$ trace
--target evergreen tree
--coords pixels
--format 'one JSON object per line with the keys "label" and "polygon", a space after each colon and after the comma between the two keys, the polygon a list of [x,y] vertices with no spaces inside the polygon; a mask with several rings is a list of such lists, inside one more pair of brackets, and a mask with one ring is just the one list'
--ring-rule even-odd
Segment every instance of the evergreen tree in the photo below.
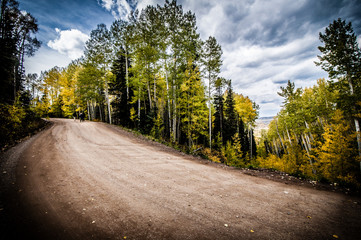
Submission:
{"label": "evergreen tree", "polygon": [[235,108],[235,101],[233,95],[233,91],[231,81],[229,79],[228,84],[227,94],[225,102],[225,115],[224,113],[225,121],[224,127],[223,142],[226,143],[227,141],[231,141],[233,136],[237,133],[237,121],[238,117]]}
{"label": "evergreen tree", "polygon": [[127,79],[127,67],[130,66],[130,63],[126,64],[127,59],[125,52],[122,48],[117,54],[118,58],[113,62],[112,71],[115,76],[109,84],[109,93],[114,96],[115,96],[115,100],[112,101],[113,117],[114,123],[122,125],[130,128],[130,111],[131,105],[128,101],[128,97],[133,97],[133,92],[128,88]]}
{"label": "evergreen tree", "polygon": [[223,143],[223,138],[224,118],[224,102],[223,97],[224,99],[223,92],[223,88],[226,82],[227,81],[223,78],[218,78],[215,82],[216,94],[215,92],[214,103],[215,108],[214,119],[214,124],[213,139],[217,139],[216,138],[218,135]]}
{"label": "evergreen tree", "polygon": [[24,67],[23,65],[25,56],[32,56],[41,44],[36,37],[30,36],[38,31],[38,26],[35,19],[31,14],[24,11],[20,11],[18,2],[14,0],[2,0],[1,3],[0,30],[0,86],[1,84],[0,93],[0,102],[5,103],[14,103],[17,96],[23,88],[24,74]]}
{"label": "evergreen tree", "polygon": [[[357,37],[353,30],[351,22],[347,23],[339,18],[338,20],[334,20],[325,30],[325,34],[321,33],[319,35],[320,41],[325,45],[318,47],[322,55],[318,57],[320,62],[314,62],[324,70],[327,71],[331,79],[346,79],[349,86],[346,96],[349,95],[351,96],[350,100],[346,109],[350,111],[352,115],[359,113],[360,109],[356,108],[356,103],[360,101],[361,81],[360,73],[361,63],[361,51],[357,42]],[[361,135],[360,131],[359,120],[357,117],[353,117],[357,136],[359,155],[361,158]]]}

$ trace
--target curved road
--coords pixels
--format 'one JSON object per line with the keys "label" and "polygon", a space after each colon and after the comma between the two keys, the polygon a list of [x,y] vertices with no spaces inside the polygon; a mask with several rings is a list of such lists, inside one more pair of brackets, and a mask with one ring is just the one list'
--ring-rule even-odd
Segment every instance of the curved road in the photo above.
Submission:
{"label": "curved road", "polygon": [[[10,237],[16,238],[16,234],[46,239],[333,239],[337,237],[341,239],[353,239],[361,236],[361,200],[342,194],[276,182],[243,174],[238,170],[184,155],[159,144],[144,140],[116,127],[101,123],[89,122],[78,123],[71,120],[53,119],[53,126],[7,152],[3,156],[3,181],[4,205],[0,210],[3,220],[3,231],[11,232]],[[7,226],[5,217],[9,218],[10,224],[15,226]],[[22,226],[25,232],[20,234]]]}

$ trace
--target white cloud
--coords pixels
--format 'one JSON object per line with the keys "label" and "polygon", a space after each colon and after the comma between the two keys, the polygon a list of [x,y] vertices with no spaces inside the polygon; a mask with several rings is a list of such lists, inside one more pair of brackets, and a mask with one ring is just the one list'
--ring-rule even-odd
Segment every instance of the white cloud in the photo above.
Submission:
{"label": "white cloud", "polygon": [[88,35],[87,35],[76,29],[66,30],[61,30],[57,28],[55,28],[55,29],[58,34],[58,38],[52,41],[49,41],[47,45],[51,48],[58,51],[60,53],[67,55],[69,58],[73,60],[78,58],[82,56],[84,49],[85,42],[89,39]]}
{"label": "white cloud", "polygon": [[24,65],[25,65],[26,74],[31,73],[36,73],[40,76],[41,71],[49,70],[55,66],[62,67],[66,67],[71,61],[71,59],[66,55],[62,54],[47,47],[43,47],[38,50],[33,57],[26,57]]}
{"label": "white cloud", "polygon": [[111,0],[101,0],[101,4],[103,8],[104,7],[106,10],[110,11],[112,7],[113,3],[113,1]]}
{"label": "white cloud", "polygon": [[[280,108],[283,99],[277,93],[282,85],[286,84],[288,80],[294,81],[297,87],[303,87],[312,86],[318,78],[327,77],[327,73],[314,64],[319,53],[317,48],[320,44],[318,36],[330,22],[338,17],[346,18],[342,11],[348,15],[352,6],[339,0],[330,5],[327,0],[314,1],[310,0],[291,1],[287,0],[229,0],[225,1],[213,0],[178,0],[178,4],[182,5],[184,12],[190,10],[196,14],[198,30],[202,39],[206,40],[210,35],[215,37],[223,49],[223,66],[221,72],[221,76],[231,79],[235,91],[248,96],[260,106],[260,116],[266,116],[275,115]],[[148,5],[164,5],[164,0],[109,0],[105,2],[112,2],[113,6],[111,10],[117,18],[126,16],[130,10],[130,4],[140,10]],[[360,36],[357,42],[361,43]]]}
{"label": "white cloud", "polygon": [[[132,10],[132,8],[137,6],[138,2],[137,0],[98,0],[100,1],[99,4],[112,14],[116,19],[124,19],[124,20],[128,19],[128,17]],[[149,1],[140,1],[143,3]]]}

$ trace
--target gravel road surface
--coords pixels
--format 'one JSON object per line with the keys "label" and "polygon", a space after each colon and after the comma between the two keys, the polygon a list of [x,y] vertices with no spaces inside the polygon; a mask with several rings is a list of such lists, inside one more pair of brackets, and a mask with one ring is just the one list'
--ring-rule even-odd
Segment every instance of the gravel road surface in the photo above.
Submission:
{"label": "gravel road surface", "polygon": [[307,187],[279,182],[248,175],[239,170],[183,154],[157,143],[145,140],[117,127],[102,123],[86,122],[81,123],[63,119],[53,119],[51,127],[6,152],[1,155],[1,190],[0,207],[1,239],[33,238],[42,239],[338,239],[361,239],[361,199],[341,193],[317,190]]}

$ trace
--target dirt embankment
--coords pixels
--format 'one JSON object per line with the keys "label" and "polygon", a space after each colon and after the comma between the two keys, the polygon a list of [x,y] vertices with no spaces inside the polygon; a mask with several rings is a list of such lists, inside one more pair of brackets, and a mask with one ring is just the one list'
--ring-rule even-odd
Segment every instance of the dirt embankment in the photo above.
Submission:
{"label": "dirt embankment", "polygon": [[156,143],[145,141],[115,127],[100,123],[87,122],[81,123],[70,120],[55,119],[53,126],[5,153],[1,157],[1,180],[0,217],[2,235],[8,234],[9,239],[21,237],[44,239],[221,239],[356,239],[361,235],[361,199],[340,193],[316,190],[291,181],[274,181],[253,176],[242,171],[182,154]]}

